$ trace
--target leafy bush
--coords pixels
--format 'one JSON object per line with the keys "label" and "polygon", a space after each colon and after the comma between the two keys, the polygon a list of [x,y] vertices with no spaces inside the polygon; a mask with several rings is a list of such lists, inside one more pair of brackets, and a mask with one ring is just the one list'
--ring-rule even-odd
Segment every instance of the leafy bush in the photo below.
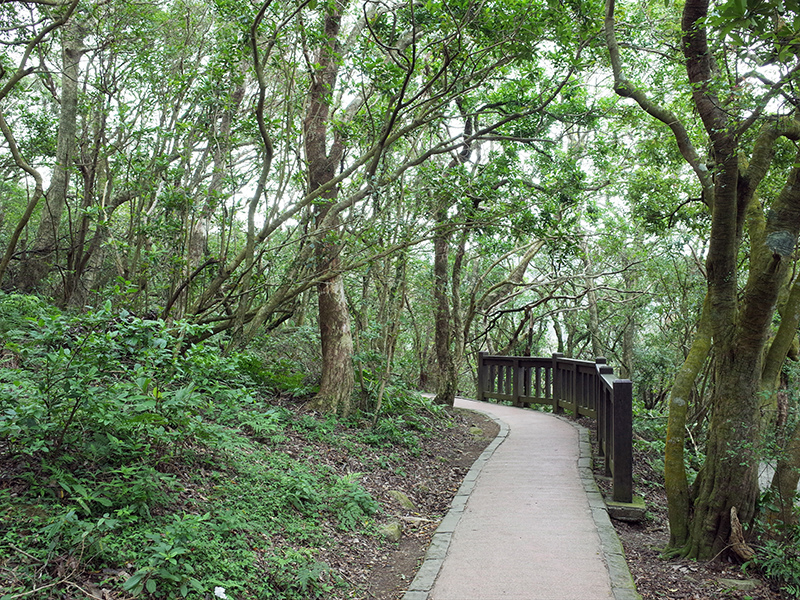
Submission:
{"label": "leafy bush", "polygon": [[765,577],[777,584],[789,598],[800,598],[800,527],[795,527],[794,531],[787,537],[783,539],[768,539],[759,547],[754,559],[745,565],[753,565],[761,571]]}
{"label": "leafy bush", "polygon": [[317,561],[313,555],[313,551],[309,549],[288,549],[284,554],[270,558],[270,578],[272,582],[281,592],[281,597],[290,600],[310,600],[327,597],[339,582],[335,578],[335,574],[326,563]]}
{"label": "leafy bush", "polygon": [[386,415],[401,416],[408,421],[443,417],[446,413],[446,406],[433,403],[433,398],[425,396],[415,390],[402,385],[387,385],[382,413]]}
{"label": "leafy bush", "polygon": [[[7,343],[6,349],[16,356],[16,368],[4,369],[0,378],[0,441],[7,455],[50,456],[53,461],[63,455],[73,461],[88,460],[94,464],[105,463],[116,465],[129,462],[132,457],[147,455],[167,457],[186,448],[199,439],[208,439],[214,431],[203,426],[204,399],[195,393],[193,384],[175,385],[176,366],[180,361],[180,338],[188,326],[180,323],[169,329],[163,321],[148,321],[123,313],[114,317],[108,304],[100,310],[91,312],[79,318],[44,312],[33,318],[27,328],[16,331],[16,341]],[[161,384],[171,379],[175,382],[171,385]]]}
{"label": "leafy bush", "polygon": [[362,441],[367,444],[379,448],[388,448],[398,446],[406,447],[413,451],[419,448],[418,434],[414,431],[409,429],[405,420],[399,417],[386,417],[378,420],[372,428],[364,432],[361,437]]}
{"label": "leafy bush", "polygon": [[243,353],[234,357],[236,367],[239,372],[246,375],[257,385],[266,387],[270,391],[277,393],[285,393],[294,397],[302,397],[310,395],[316,390],[316,386],[311,382],[306,372],[302,371],[302,365],[284,358],[274,359],[267,361],[263,358],[251,353]]}
{"label": "leafy bush", "polygon": [[306,458],[279,451],[292,428],[313,446],[317,442],[347,452],[362,452],[362,443],[389,448],[401,445],[415,450],[444,408],[395,386],[388,386],[383,414],[372,428],[358,429],[371,420],[357,414],[348,425],[333,417],[299,416],[264,402],[264,392],[297,393],[309,389],[298,356],[264,359],[257,353],[222,355],[211,345],[184,345],[183,339],[198,329],[189,323],[142,319],[123,311],[115,315],[110,304],[76,318],[48,308],[35,299],[0,297],[0,314],[15,314],[0,362],[0,465],[13,474],[14,494],[0,489],[0,556],[27,556],[0,572],[0,588],[11,596],[44,586],[31,600],[44,600],[64,576],[63,565],[69,565],[70,574],[113,572],[103,584],[146,598],[209,598],[217,586],[224,587],[232,598],[325,598],[341,581],[311,548],[324,544],[332,526],[347,531],[374,532],[378,504],[359,482],[359,474],[343,476],[330,466],[309,467]]}
{"label": "leafy bush", "polygon": [[369,523],[369,518],[378,511],[379,505],[370,494],[363,489],[357,482],[359,474],[351,474],[341,478],[332,485],[330,492],[331,496],[330,506],[337,518],[339,527],[346,530],[351,530]]}
{"label": "leafy bush", "polygon": [[241,368],[249,373],[256,383],[267,387],[277,392],[283,392],[295,397],[303,397],[315,393],[321,376],[321,360],[318,328],[309,326],[283,328],[258,340],[258,352],[251,352],[251,358],[246,358]]}
{"label": "leafy bush", "polygon": [[123,589],[137,596],[144,590],[164,598],[186,597],[190,589],[203,593],[205,588],[195,576],[196,570],[191,561],[187,560],[192,551],[195,539],[203,535],[211,514],[200,515],[173,515],[173,522],[167,525],[157,533],[147,533],[146,538],[152,543],[143,551],[146,558],[146,565],[140,568],[123,583]]}
{"label": "leafy bush", "polygon": [[240,413],[237,420],[242,430],[243,431],[257,441],[276,444],[285,440],[284,430],[289,420],[289,414],[287,410],[274,407],[262,412],[256,411],[249,411],[244,413]]}
{"label": "leafy bush", "polygon": [[51,310],[47,306],[44,302],[37,297],[33,296],[18,294],[7,294],[0,291],[0,335],[4,338],[12,331],[22,329],[28,326],[30,319],[38,316]]}

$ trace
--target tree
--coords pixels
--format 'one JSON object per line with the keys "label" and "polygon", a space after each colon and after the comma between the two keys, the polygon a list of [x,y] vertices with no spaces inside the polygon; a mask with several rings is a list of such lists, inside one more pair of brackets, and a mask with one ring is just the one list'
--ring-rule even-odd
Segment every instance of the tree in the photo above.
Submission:
{"label": "tree", "polygon": [[[345,295],[343,277],[339,271],[341,247],[336,240],[339,234],[340,221],[334,206],[339,187],[330,186],[317,198],[314,216],[316,227],[325,230],[315,252],[318,272],[332,274],[317,285],[320,335],[322,351],[322,379],[313,406],[326,412],[348,414],[354,385],[353,346],[350,316]],[[337,168],[343,158],[344,146],[341,133],[335,134],[329,149],[327,132],[331,124],[331,106],[343,52],[342,44],[339,39],[342,18],[347,5],[347,1],[338,0],[328,5],[324,15],[323,40],[315,58],[304,124],[304,139],[307,164],[309,192],[315,192],[334,180]]]}
{"label": "tree", "polygon": [[[756,195],[766,178],[781,139],[798,140],[800,122],[782,108],[771,118],[765,118],[772,99],[781,94],[792,96],[788,84],[796,64],[795,56],[784,53],[780,70],[786,76],[763,87],[757,69],[739,76],[741,68],[755,57],[762,65],[765,57],[751,44],[742,44],[740,54],[725,54],[732,46],[714,43],[746,22],[763,22],[734,2],[724,5],[717,20],[709,15],[709,0],[689,0],[683,8],[680,32],[689,103],[699,116],[704,138],[684,125],[684,121],[661,100],[656,100],[624,76],[620,47],[616,36],[615,1],[608,0],[605,27],[617,95],[634,100],[646,113],[670,128],[682,155],[694,172],[702,198],[712,216],[706,265],[708,292],[706,316],[715,351],[715,380],[705,462],[687,502],[674,497],[687,495],[680,467],[667,465],[667,488],[674,495],[670,503],[673,549],[685,556],[709,559],[728,549],[731,530],[731,510],[735,508],[744,523],[752,521],[756,512],[758,447],[764,427],[760,390],[764,355],[778,295],[784,285],[800,226],[800,171],[795,165],[782,169],[783,187],[778,194]],[[749,268],[743,290],[739,289],[738,261],[746,231],[749,238]],[[673,389],[671,408],[680,412],[685,406],[685,380],[680,378]],[[697,334],[697,354],[704,354],[706,325],[702,325]],[[680,416],[671,414],[670,432],[679,436]],[[702,139],[709,152],[701,157],[696,140]],[[738,94],[744,82],[752,85],[752,93]],[[681,460],[680,451],[667,455],[670,460]],[[683,438],[667,441],[680,447]],[[697,371],[687,365],[687,378]],[[758,134],[751,132],[759,124]]]}
{"label": "tree", "polygon": [[[71,1],[57,6],[42,16],[38,14],[40,9],[35,1],[31,3],[31,23],[20,24],[19,28],[10,27],[7,31],[17,35],[10,45],[19,45],[19,40],[24,40],[20,52],[18,63],[11,74],[6,73],[9,66],[0,60],[0,100],[5,99],[23,79],[33,73],[34,68],[29,66],[32,54],[71,19],[79,0]],[[23,230],[27,225],[44,193],[42,176],[25,158],[2,112],[0,112],[0,129],[16,165],[35,181],[35,189],[7,244],[5,252],[0,262],[0,282],[5,275]],[[67,49],[64,50],[64,67],[77,72],[77,61],[70,62]],[[80,42],[73,37],[71,50],[80,55]],[[64,127],[68,129],[71,117],[68,109],[64,115]],[[66,151],[68,146],[66,134],[63,138],[62,152]],[[36,28],[40,18],[45,23],[44,27]],[[15,18],[19,15],[17,8],[11,6]],[[8,74],[8,79],[3,81]]]}
{"label": "tree", "polygon": [[62,51],[60,109],[57,146],[51,183],[45,195],[46,202],[39,224],[33,246],[28,252],[28,258],[23,261],[20,275],[19,288],[24,291],[34,290],[42,278],[50,271],[51,256],[57,251],[61,217],[66,206],[70,175],[75,154],[78,111],[78,92],[80,80],[80,62],[85,50],[84,39],[86,32],[84,24],[79,19],[71,19],[62,30]]}

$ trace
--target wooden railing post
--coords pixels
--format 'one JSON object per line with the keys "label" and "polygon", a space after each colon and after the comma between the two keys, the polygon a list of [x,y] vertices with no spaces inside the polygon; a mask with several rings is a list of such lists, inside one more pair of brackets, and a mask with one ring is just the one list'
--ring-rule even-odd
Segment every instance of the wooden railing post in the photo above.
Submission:
{"label": "wooden railing post", "polygon": [[486,352],[478,352],[477,382],[477,401],[484,401],[488,376],[488,368],[485,363]]}
{"label": "wooden railing post", "polygon": [[563,414],[564,410],[560,403],[562,399],[561,394],[561,377],[559,371],[559,359],[564,357],[563,353],[553,353],[552,356],[552,396],[554,413],[559,414]]}
{"label": "wooden railing post", "polygon": [[613,375],[613,370],[609,365],[603,364],[596,365],[598,376],[598,403],[597,426],[598,446],[600,455],[604,457],[605,461],[605,475],[610,477],[611,471],[611,462],[612,458],[611,439],[613,435],[613,402],[610,402],[605,391],[605,386],[601,379],[604,375]]}
{"label": "wooden railing post", "polygon": [[521,401],[521,381],[522,371],[520,365],[520,361],[518,357],[514,357],[513,363],[512,388],[513,402],[514,406],[522,406]]}
{"label": "wooden railing post", "polygon": [[602,376],[602,369],[606,364],[607,362],[605,357],[596,357],[595,360],[596,375],[594,381],[595,388],[593,394],[594,409],[598,415],[597,419],[599,423],[600,406],[601,402],[603,385]]}
{"label": "wooden railing post", "polygon": [[633,482],[632,477],[632,382],[628,380],[615,380],[613,386],[613,402],[614,406],[613,413],[613,458],[614,462],[613,477],[613,500],[619,502],[632,503]]}

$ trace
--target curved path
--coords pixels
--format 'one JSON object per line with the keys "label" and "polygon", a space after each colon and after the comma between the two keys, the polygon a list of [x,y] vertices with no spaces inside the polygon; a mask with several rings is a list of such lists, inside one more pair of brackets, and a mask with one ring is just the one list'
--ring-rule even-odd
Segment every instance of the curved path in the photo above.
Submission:
{"label": "curved path", "polygon": [[585,429],[552,415],[536,411],[460,399],[455,406],[481,411],[498,421],[502,430],[469,471],[448,513],[438,528],[424,561],[403,600],[634,600],[638,598],[617,537],[591,473],[591,450]]}

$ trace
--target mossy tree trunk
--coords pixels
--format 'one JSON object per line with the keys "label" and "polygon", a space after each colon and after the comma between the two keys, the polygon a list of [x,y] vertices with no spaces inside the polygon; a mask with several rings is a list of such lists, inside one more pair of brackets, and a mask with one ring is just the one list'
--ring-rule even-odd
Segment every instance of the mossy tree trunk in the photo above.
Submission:
{"label": "mossy tree trunk", "polygon": [[453,332],[451,318],[450,300],[448,295],[450,240],[452,236],[452,227],[447,218],[447,206],[438,208],[436,216],[437,224],[433,239],[434,249],[434,277],[433,292],[435,307],[435,347],[438,369],[435,403],[453,406],[456,393],[457,375],[453,352]]}
{"label": "mossy tree trunk", "polygon": [[[702,188],[702,197],[711,212],[711,229],[706,266],[708,290],[709,325],[715,349],[715,385],[711,399],[711,412],[705,463],[697,478],[689,503],[681,499],[686,492],[677,464],[681,413],[677,405],[671,429],[674,438],[670,465],[673,495],[670,519],[677,526],[672,539],[675,552],[692,558],[709,559],[720,555],[729,546],[731,509],[735,507],[743,524],[751,521],[756,513],[758,450],[762,430],[761,381],[764,354],[780,289],[785,281],[800,227],[800,187],[797,167],[791,169],[781,193],[770,204],[762,224],[752,228],[752,199],[771,165],[776,140],[782,136],[796,140],[800,134],[800,123],[791,117],[765,123],[751,150],[749,163],[743,158],[742,135],[756,120],[739,118],[716,93],[716,68],[705,30],[709,0],[688,0],[684,6],[681,26],[684,56],[693,106],[706,132],[710,156],[701,158],[681,120],[623,77],[619,49],[614,30],[614,0],[607,0],[606,35],[618,95],[634,99],[645,112],[670,127],[685,161],[692,167]],[[738,279],[738,260],[744,229],[749,222],[752,241],[747,282],[741,289]]]}
{"label": "mossy tree trunk", "polygon": [[711,346],[710,312],[706,300],[692,345],[683,364],[675,377],[669,396],[664,470],[666,491],[668,500],[668,514],[670,530],[670,548],[682,548],[688,539],[690,506],[689,489],[684,458],[686,423],[690,399],[695,381],[709,353]]}
{"label": "mossy tree trunk", "polygon": [[779,427],[786,427],[783,437],[784,443],[771,484],[772,504],[766,508],[768,521],[777,521],[786,528],[797,524],[797,517],[794,509],[797,496],[797,488],[800,481],[800,424],[786,426],[784,417],[777,417],[779,412],[776,401],[781,369],[786,357],[791,351],[797,339],[797,330],[800,325],[800,276],[794,282],[782,311],[781,322],[765,358],[764,369],[762,375],[762,394],[769,399],[768,412],[776,415]]}

